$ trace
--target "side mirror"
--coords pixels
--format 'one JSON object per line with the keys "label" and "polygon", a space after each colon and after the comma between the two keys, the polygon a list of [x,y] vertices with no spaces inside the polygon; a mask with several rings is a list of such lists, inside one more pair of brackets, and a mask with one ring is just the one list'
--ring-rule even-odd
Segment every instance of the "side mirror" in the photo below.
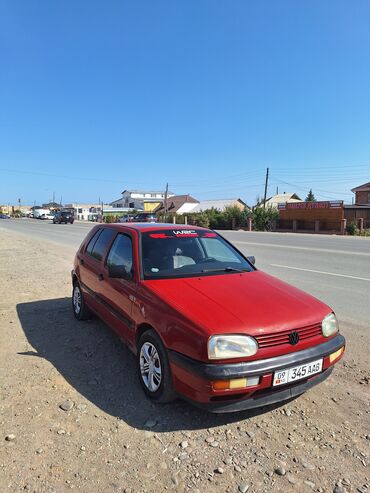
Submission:
{"label": "side mirror", "polygon": [[132,272],[128,272],[124,266],[114,265],[109,265],[108,268],[109,277],[112,278],[118,278],[128,280],[132,280],[133,277]]}
{"label": "side mirror", "polygon": [[247,259],[252,265],[255,265],[255,256],[248,256]]}

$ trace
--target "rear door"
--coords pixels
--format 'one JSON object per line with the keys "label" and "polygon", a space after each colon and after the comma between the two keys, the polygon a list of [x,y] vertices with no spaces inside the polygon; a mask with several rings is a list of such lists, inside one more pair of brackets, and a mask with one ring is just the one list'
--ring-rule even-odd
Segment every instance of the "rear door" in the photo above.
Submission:
{"label": "rear door", "polygon": [[[117,234],[106,256],[99,283],[98,290],[98,294],[104,306],[104,317],[112,328],[131,345],[134,343],[134,331],[135,323],[132,317],[132,306],[136,299],[135,296],[138,284],[138,272],[134,252],[135,239],[130,232],[127,230]],[[130,278],[126,279],[109,277],[109,266],[123,268]]]}
{"label": "rear door", "polygon": [[103,262],[106,253],[115,235],[115,231],[108,228],[100,228],[94,235],[88,243],[83,254],[79,255],[79,267],[81,287],[88,300],[88,303],[98,315],[102,314],[102,305],[98,297],[98,290]]}

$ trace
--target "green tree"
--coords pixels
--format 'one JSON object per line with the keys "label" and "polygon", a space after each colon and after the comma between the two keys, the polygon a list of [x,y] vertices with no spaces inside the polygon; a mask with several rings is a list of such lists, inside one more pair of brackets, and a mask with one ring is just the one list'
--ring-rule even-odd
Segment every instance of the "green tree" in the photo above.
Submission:
{"label": "green tree", "polygon": [[279,219],[279,213],[277,209],[271,207],[263,208],[259,207],[255,207],[253,211],[252,217],[253,225],[253,229],[259,231],[269,231],[273,230],[274,223]]}
{"label": "green tree", "polygon": [[312,193],[312,189],[310,189],[306,198],[305,201],[310,202],[316,202],[316,199],[313,192]]}
{"label": "green tree", "polygon": [[357,227],[357,224],[356,220],[352,220],[348,222],[346,228],[347,234],[351,235],[355,235],[359,234],[359,231]]}
{"label": "green tree", "polygon": [[245,227],[246,225],[247,215],[247,211],[236,206],[227,206],[224,211],[224,215],[227,225],[227,229],[231,229],[234,227],[238,228],[241,227]]}

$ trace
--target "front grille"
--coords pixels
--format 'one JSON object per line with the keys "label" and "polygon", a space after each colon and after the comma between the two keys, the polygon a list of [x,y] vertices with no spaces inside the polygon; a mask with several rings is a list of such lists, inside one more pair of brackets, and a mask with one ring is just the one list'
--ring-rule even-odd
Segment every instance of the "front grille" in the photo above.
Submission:
{"label": "front grille", "polygon": [[292,329],[270,334],[255,336],[255,338],[257,341],[260,349],[283,345],[290,345],[289,339],[289,335],[292,331],[299,333],[299,341],[304,340],[316,337],[322,334],[321,328],[321,324],[316,324],[308,326],[297,329]]}

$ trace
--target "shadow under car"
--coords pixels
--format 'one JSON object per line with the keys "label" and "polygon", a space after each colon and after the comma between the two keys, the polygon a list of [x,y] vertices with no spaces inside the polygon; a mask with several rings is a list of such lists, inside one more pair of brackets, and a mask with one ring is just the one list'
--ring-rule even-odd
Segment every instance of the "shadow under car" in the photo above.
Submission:
{"label": "shadow under car", "polygon": [[24,332],[34,351],[17,353],[26,357],[39,357],[47,359],[74,389],[96,406],[108,414],[121,419],[131,426],[140,429],[148,429],[146,422],[150,419],[156,421],[156,425],[149,428],[157,432],[162,432],[208,428],[238,421],[270,411],[285,404],[281,403],[247,411],[229,414],[212,414],[197,408],[179,399],[167,405],[153,403],[143,394],[136,371],[135,357],[116,335],[99,319],[95,317],[85,322],[77,321],[73,316],[70,298],[58,298],[17,304],[17,311]]}

